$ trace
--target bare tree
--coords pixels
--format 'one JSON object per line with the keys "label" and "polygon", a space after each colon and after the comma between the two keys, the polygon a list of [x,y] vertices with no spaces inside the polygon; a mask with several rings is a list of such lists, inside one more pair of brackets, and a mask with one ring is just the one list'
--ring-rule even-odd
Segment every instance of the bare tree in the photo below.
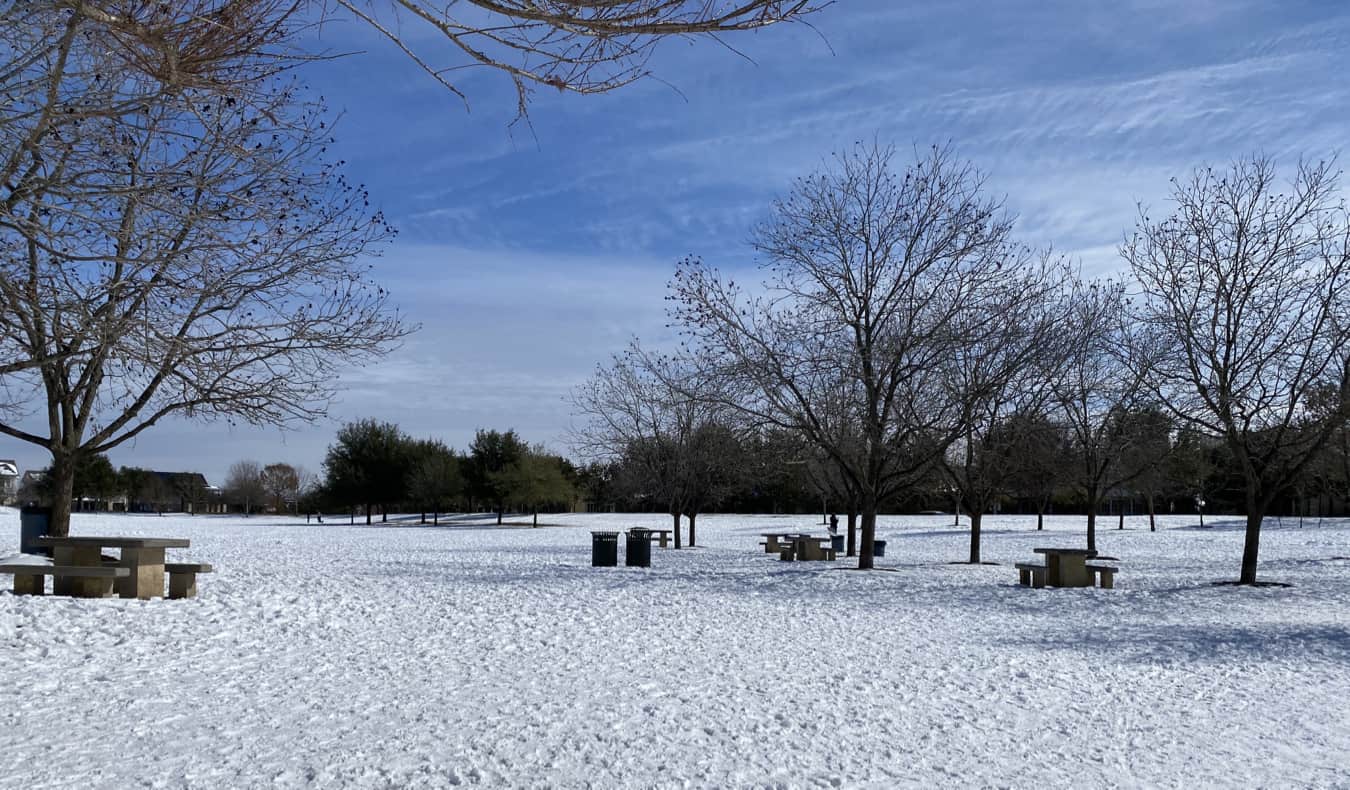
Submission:
{"label": "bare tree", "polygon": [[1328,162],[1301,162],[1288,186],[1281,184],[1271,159],[1255,156],[1235,161],[1225,173],[1199,168],[1188,179],[1173,182],[1171,215],[1157,222],[1142,213],[1136,231],[1121,248],[1144,292],[1133,317],[1155,330],[1163,352],[1147,378],[1150,387],[1182,421],[1224,442],[1245,480],[1246,531],[1239,583],[1256,584],[1261,522],[1277,495],[1295,483],[1350,415],[1350,215],[1339,195],[1338,174]]}
{"label": "bare tree", "polygon": [[294,465],[297,483],[296,488],[297,498],[303,498],[311,495],[318,489],[322,482],[318,474],[303,465]]}
{"label": "bare tree", "polygon": [[[1164,407],[1150,405],[1122,415],[1123,430],[1132,436],[1122,458],[1122,466],[1134,474],[1130,490],[1143,496],[1149,521],[1150,531],[1156,531],[1156,500],[1167,484],[1167,476],[1171,466],[1173,447],[1174,420]],[[1119,529],[1124,527],[1124,509],[1120,510]]]}
{"label": "bare tree", "polygon": [[261,471],[260,480],[263,490],[270,499],[276,513],[283,514],[286,509],[286,502],[297,502],[300,486],[299,476],[295,468],[289,464],[279,462],[266,465]]}
{"label": "bare tree", "polygon": [[1043,410],[1031,410],[1014,413],[1007,419],[1012,445],[1009,451],[1019,460],[1008,481],[1014,494],[1032,500],[1037,514],[1037,531],[1044,530],[1044,516],[1060,486],[1067,480],[1071,469],[1068,460],[1071,455],[1067,432],[1063,425],[1055,422],[1049,416],[1051,403]]}
{"label": "bare tree", "polygon": [[327,141],[320,107],[300,102],[295,85],[276,77],[273,61],[252,51],[214,67],[221,79],[168,88],[128,66],[127,44],[112,30],[72,12],[60,23],[0,32],[11,51],[33,54],[0,70],[0,90],[9,100],[0,127],[0,293],[0,359],[10,363],[5,383],[40,404],[42,429],[34,429],[12,410],[0,415],[0,432],[50,450],[58,495],[50,529],[59,536],[68,530],[70,475],[80,457],[116,447],[170,416],[232,419],[273,426],[313,420],[325,413],[339,367],[385,352],[407,329],[387,306],[387,293],[369,281],[363,256],[390,233],[379,214],[370,212],[364,191],[348,184],[322,154]]}
{"label": "bare tree", "polygon": [[263,471],[261,465],[255,461],[245,460],[232,464],[228,471],[224,488],[225,495],[233,502],[242,506],[245,515],[249,515],[254,507],[263,501],[267,493],[263,481]]}
{"label": "bare tree", "polygon": [[814,451],[803,463],[803,472],[806,478],[816,490],[820,491],[823,497],[841,507],[846,519],[846,556],[857,556],[857,539],[858,517],[860,509],[860,496],[852,482],[852,478],[832,459],[813,444],[807,445]]}
{"label": "bare tree", "polygon": [[926,151],[902,175],[892,169],[892,148],[860,144],[852,152],[836,156],[836,166],[797,181],[788,196],[775,202],[772,217],[753,232],[754,246],[765,257],[763,296],[754,296],[694,258],[680,264],[673,285],[677,319],[745,395],[732,403],[754,422],[799,432],[826,453],[858,492],[863,523],[859,568],[872,568],[877,505],[921,478],[963,430],[972,394],[945,387],[943,368],[957,350],[986,340],[989,324],[962,318],[996,311],[1000,296],[999,282],[1026,262],[1030,254],[1011,240],[1012,223],[996,201],[981,196],[982,176],[943,147]]}
{"label": "bare tree", "polygon": [[1140,437],[1123,418],[1148,402],[1144,376],[1149,364],[1144,355],[1151,349],[1132,333],[1125,316],[1125,288],[1117,282],[1096,282],[1076,287],[1067,305],[1070,331],[1066,329],[1067,350],[1051,379],[1054,398],[1060,418],[1069,431],[1071,455],[1076,470],[1068,477],[1075,484],[1087,508],[1086,549],[1097,552],[1097,516],[1109,492],[1133,481],[1145,467],[1124,462]]}
{"label": "bare tree", "polygon": [[688,523],[690,547],[697,545],[697,516],[715,508],[745,486],[747,465],[741,437],[722,413],[711,419],[697,424],[684,442],[679,456],[678,473],[680,507]]}
{"label": "bare tree", "polygon": [[1009,269],[1004,280],[995,285],[985,312],[966,312],[957,320],[982,324],[980,332],[962,331],[972,341],[956,345],[942,365],[953,400],[967,400],[968,408],[963,420],[964,430],[939,461],[942,471],[966,509],[970,520],[969,564],[980,564],[982,516],[994,508],[1001,497],[1012,492],[1015,477],[1024,462],[1016,453],[1024,441],[1016,432],[1027,425],[1016,416],[1040,411],[1052,394],[1050,372],[1058,367],[1063,351],[1065,327],[1062,284],[1071,280],[1071,272],[1061,262],[1046,259],[1039,264]]}
{"label": "bare tree", "polygon": [[725,410],[713,395],[708,380],[688,358],[676,358],[648,352],[635,340],[625,352],[616,356],[608,367],[600,366],[591,379],[572,394],[574,413],[586,422],[572,433],[573,447],[586,458],[620,461],[621,479],[631,487],[662,504],[672,517],[676,549],[682,546],[680,516],[690,517],[690,546],[696,545],[696,518],[700,510],[721,499],[737,470],[734,454],[726,452]]}
{"label": "bare tree", "polygon": [[[275,49],[276,40],[294,45],[296,27],[338,20],[345,12],[377,32],[446,89],[467,102],[456,75],[468,69],[483,68],[508,75],[516,88],[519,112],[524,115],[532,89],[539,85],[582,94],[605,93],[649,76],[648,62],[655,47],[663,39],[709,37],[726,46],[723,36],[799,19],[830,4],[833,0],[331,0],[192,0],[170,3],[95,0],[41,0],[0,6],[0,22],[23,24],[35,16],[58,16],[101,27],[129,61],[157,79],[190,86],[213,79],[216,64],[244,52]],[[273,56],[298,58],[293,50],[272,51]],[[260,30],[269,34],[263,41],[254,40]]]}

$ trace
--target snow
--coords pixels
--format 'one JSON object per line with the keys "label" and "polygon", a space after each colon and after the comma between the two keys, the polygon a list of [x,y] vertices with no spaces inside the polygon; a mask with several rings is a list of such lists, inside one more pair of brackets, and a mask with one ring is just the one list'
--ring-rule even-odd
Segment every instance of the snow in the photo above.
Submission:
{"label": "snow", "polygon": [[[1193,518],[1162,519],[1155,534],[1134,518],[1123,532],[1102,524],[1099,546],[1120,561],[1115,590],[1021,588],[1011,563],[1035,558],[1033,546],[1081,545],[1083,518],[1053,518],[1040,534],[1029,517],[987,518],[984,567],[948,564],[965,556],[967,535],[946,516],[889,517],[881,522],[890,572],[852,573],[846,563],[782,563],[757,547],[760,531],[801,528],[824,534],[819,516],[703,516],[698,550],[654,550],[652,568],[590,568],[590,530],[669,525],[668,516],[548,515],[542,528],[492,527],[488,519],[455,518],[448,527],[305,525],[302,518],[77,514],[72,533],[188,536],[193,546],[169,556],[214,564],[191,601],[0,597],[0,786],[168,787],[337,786],[717,787],[1146,786],[1350,786],[1350,521],[1269,522],[1263,535],[1261,576],[1293,587],[1215,587],[1210,581],[1236,578],[1243,536],[1236,518],[1197,530]],[[0,556],[17,552],[18,512],[0,508]]]}

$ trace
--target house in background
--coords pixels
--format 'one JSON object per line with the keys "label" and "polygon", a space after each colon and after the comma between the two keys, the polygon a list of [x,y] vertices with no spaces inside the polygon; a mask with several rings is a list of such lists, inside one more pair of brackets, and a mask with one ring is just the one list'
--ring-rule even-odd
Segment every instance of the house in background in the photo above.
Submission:
{"label": "house in background", "polygon": [[30,470],[24,472],[21,476],[16,494],[16,504],[31,504],[39,501],[40,497],[38,490],[41,483],[45,477],[45,473],[40,470]]}
{"label": "house in background", "polygon": [[0,459],[0,505],[6,505],[13,504],[16,500],[19,484],[19,475],[16,460]]}
{"label": "house in background", "polygon": [[146,471],[141,479],[132,484],[135,490],[129,491],[126,509],[135,512],[152,512],[225,513],[225,505],[219,489],[209,485],[203,474],[195,472],[178,472]]}

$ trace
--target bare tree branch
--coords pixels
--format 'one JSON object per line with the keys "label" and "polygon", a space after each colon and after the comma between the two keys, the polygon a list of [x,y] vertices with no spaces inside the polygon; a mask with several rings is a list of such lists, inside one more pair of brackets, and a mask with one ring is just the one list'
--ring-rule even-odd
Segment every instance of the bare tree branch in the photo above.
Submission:
{"label": "bare tree branch", "polygon": [[1254,155],[1234,162],[1225,172],[1203,167],[1172,185],[1173,213],[1157,222],[1142,211],[1137,229],[1121,248],[1144,292],[1132,318],[1152,330],[1160,353],[1147,382],[1190,427],[1222,440],[1234,456],[1246,482],[1247,527],[1240,582],[1255,584],[1261,521],[1279,491],[1296,483],[1350,415],[1350,215],[1339,195],[1338,173],[1330,162],[1301,162],[1289,185],[1281,186],[1272,160]]}

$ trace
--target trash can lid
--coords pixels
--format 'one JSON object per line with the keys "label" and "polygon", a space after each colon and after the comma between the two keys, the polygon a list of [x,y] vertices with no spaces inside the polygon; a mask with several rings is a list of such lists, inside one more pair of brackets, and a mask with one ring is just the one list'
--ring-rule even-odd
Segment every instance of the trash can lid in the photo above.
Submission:
{"label": "trash can lid", "polygon": [[617,537],[620,533],[617,531],[594,531],[594,530],[590,532],[594,536],[612,536]]}

